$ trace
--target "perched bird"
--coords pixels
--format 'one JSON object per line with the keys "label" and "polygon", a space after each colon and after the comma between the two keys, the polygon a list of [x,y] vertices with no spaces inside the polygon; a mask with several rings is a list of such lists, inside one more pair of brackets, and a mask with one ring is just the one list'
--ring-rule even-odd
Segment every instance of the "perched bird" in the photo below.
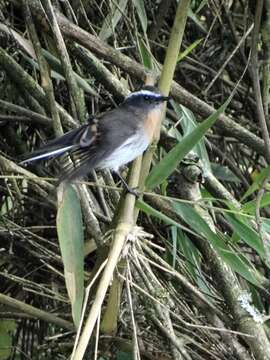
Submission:
{"label": "perched bird", "polygon": [[140,90],[129,94],[119,107],[100,116],[90,118],[88,123],[67,133],[60,137],[50,141],[42,147],[30,154],[31,155],[20,163],[23,164],[29,163],[37,160],[46,159],[69,153],[72,159],[76,159],[75,164],[69,164],[65,169],[59,181],[72,181],[85,175],[94,169],[101,169],[108,168],[114,171],[120,177],[128,191],[131,191],[118,171],[120,167],[130,162],[143,153],[151,142],[156,123],[160,118],[162,110],[162,104],[170,98],[162,95],[154,86],[145,86]]}

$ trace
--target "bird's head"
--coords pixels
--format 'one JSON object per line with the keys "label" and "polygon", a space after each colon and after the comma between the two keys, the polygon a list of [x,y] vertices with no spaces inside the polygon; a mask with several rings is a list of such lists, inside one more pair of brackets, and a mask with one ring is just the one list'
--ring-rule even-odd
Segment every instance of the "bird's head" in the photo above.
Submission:
{"label": "bird's head", "polygon": [[137,108],[146,110],[150,110],[154,108],[159,107],[166,101],[170,100],[170,97],[166,96],[163,95],[156,87],[152,86],[146,86],[141,89],[141,90],[134,92],[130,93],[125,99],[122,105],[127,106],[137,107]]}

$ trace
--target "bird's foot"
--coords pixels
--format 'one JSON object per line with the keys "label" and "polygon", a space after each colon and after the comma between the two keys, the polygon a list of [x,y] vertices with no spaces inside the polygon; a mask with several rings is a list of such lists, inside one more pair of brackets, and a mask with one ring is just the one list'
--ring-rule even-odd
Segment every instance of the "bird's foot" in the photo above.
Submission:
{"label": "bird's foot", "polygon": [[118,171],[113,171],[117,174],[121,181],[127,193],[129,193],[133,195],[137,198],[139,198],[140,194],[139,194],[137,186],[136,188],[130,187],[123,177],[122,176]]}
{"label": "bird's foot", "polygon": [[130,185],[125,184],[124,186],[127,193],[134,195],[137,198],[139,198],[140,194],[138,190],[138,187],[133,187],[135,188],[128,186]]}

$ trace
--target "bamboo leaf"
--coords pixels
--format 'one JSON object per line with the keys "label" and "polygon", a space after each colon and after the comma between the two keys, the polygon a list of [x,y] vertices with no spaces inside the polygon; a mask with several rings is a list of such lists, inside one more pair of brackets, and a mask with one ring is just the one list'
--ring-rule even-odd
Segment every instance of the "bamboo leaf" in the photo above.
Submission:
{"label": "bamboo leaf", "polygon": [[[198,125],[198,124],[194,115],[189,109],[182,105],[177,104],[176,102],[172,102],[173,107],[175,112],[176,112],[178,118],[181,119],[181,126],[183,130],[184,136],[181,136],[179,132],[177,138],[180,142],[187,135],[191,133]],[[211,171],[211,168],[209,159],[205,144],[205,140],[202,136],[201,140],[196,143],[192,150],[196,153],[201,160],[203,164],[204,168],[204,171]]]}
{"label": "bamboo leaf", "polygon": [[181,229],[182,229],[182,225],[172,219],[166,215],[165,215],[152,207],[150,205],[139,199],[136,202],[136,207],[138,208],[145,213],[154,217],[161,220],[167,224],[173,225]]}
{"label": "bamboo leaf", "polygon": [[260,258],[265,258],[265,251],[260,237],[256,231],[252,229],[252,227],[247,224],[243,216],[226,213],[224,215],[228,222],[230,223],[234,230],[244,242],[255,250],[257,251],[257,253],[262,257]]}
{"label": "bamboo leaf", "polygon": [[148,22],[145,8],[143,0],[133,0],[134,5],[136,9],[140,22],[144,33],[146,34],[147,28],[147,22]]}
{"label": "bamboo leaf", "polygon": [[138,42],[138,46],[141,58],[142,63],[145,67],[149,69],[153,69],[152,56],[150,52],[150,49],[148,49],[143,40],[139,39]]}
{"label": "bamboo leaf", "polygon": [[182,60],[184,58],[194,49],[201,43],[203,39],[201,38],[202,39],[198,39],[195,41],[190,45],[182,52],[180,52],[180,53],[177,60],[178,62]]}
{"label": "bamboo leaf", "polygon": [[152,170],[146,180],[146,186],[149,190],[157,186],[161,183],[175,170],[178,165],[183,159],[188,152],[198,143],[205,134],[210,127],[215,123],[221,113],[225,110],[231,99],[231,96],[217,111],[200,124],[178,144],[167,154],[164,157]]}
{"label": "bamboo leaf", "polygon": [[221,258],[232,268],[232,270],[236,272],[248,281],[253,284],[261,287],[262,276],[259,273],[250,262],[242,253],[238,253],[234,250],[232,250],[225,239],[225,237],[218,233],[214,233],[206,222],[193,208],[193,207],[187,204],[176,202],[174,202],[173,205],[177,214],[181,216],[184,221],[195,231],[201,236],[208,240]]}
{"label": "bamboo leaf", "polygon": [[191,8],[189,8],[188,13],[188,17],[200,28],[203,33],[207,34],[207,30],[203,22],[199,20],[198,16],[193,12]]}
{"label": "bamboo leaf", "polygon": [[[229,247],[222,236],[213,232],[205,221],[190,205],[173,201],[173,205],[177,214],[181,216],[184,221],[200,236],[211,242],[211,244],[221,258],[236,272],[248,281],[256,286],[261,287],[261,281],[263,281],[263,277],[257,271],[249,261],[243,254],[239,253],[238,254]],[[182,228],[181,224],[172,219],[166,215],[163,214],[141,200],[137,200],[136,205],[140,210],[165,222],[165,223],[177,226],[178,228]]]}
{"label": "bamboo leaf", "polygon": [[[172,226],[172,232],[175,228],[176,232],[175,237],[176,237],[177,245],[177,250],[181,249],[180,250],[183,254],[186,260],[187,260],[185,265],[188,271],[194,280],[198,285],[200,288],[202,282],[200,276],[197,275],[200,271],[201,255],[198,250],[194,245],[186,233],[179,228]],[[205,291],[206,287],[204,286],[203,290]]]}
{"label": "bamboo leaf", "polygon": [[72,308],[72,314],[75,325],[78,327],[80,318],[84,292],[84,263],[83,230],[82,217],[80,203],[76,192],[70,184],[59,188],[58,195],[57,229],[58,238],[64,267],[65,281]]}

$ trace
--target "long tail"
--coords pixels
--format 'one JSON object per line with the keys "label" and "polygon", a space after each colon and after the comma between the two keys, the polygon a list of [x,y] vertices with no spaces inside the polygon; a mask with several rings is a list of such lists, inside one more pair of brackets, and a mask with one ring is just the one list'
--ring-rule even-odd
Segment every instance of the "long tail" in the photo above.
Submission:
{"label": "long tail", "polygon": [[73,151],[77,149],[81,146],[81,140],[86,132],[88,133],[87,129],[88,125],[86,124],[77,129],[75,129],[58,138],[54,139],[50,141],[39,149],[29,154],[25,155],[23,160],[19,163],[22,165],[43,159],[54,158],[72,150]]}

